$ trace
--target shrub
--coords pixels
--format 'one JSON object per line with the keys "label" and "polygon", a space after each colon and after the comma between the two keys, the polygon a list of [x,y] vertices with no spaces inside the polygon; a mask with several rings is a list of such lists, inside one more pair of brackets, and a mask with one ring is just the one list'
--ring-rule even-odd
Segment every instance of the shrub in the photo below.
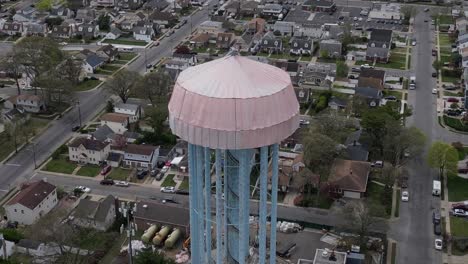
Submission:
{"label": "shrub", "polygon": [[5,239],[9,241],[13,241],[13,242],[17,243],[22,239],[24,238],[24,235],[17,230],[15,229],[6,228],[4,229],[0,229],[0,233],[2,233]]}
{"label": "shrub", "polygon": [[59,148],[54,151],[51,157],[55,160],[59,158],[61,154],[67,153],[68,149],[68,147],[64,144],[59,147]]}

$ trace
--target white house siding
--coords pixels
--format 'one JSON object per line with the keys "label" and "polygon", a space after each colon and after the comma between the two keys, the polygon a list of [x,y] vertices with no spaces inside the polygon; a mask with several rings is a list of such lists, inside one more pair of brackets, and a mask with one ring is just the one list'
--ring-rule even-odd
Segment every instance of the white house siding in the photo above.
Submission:
{"label": "white house siding", "polygon": [[90,150],[88,150],[81,145],[77,148],[73,147],[69,147],[69,157],[71,161],[88,164],[93,164],[98,165],[101,161],[105,161],[110,151],[110,144],[108,144],[105,148],[100,151]]}
{"label": "white house siding", "polygon": [[134,123],[138,121],[140,117],[138,112],[130,109],[124,108],[114,107],[114,111],[115,113],[119,113],[129,115],[129,121],[130,123]]}
{"label": "white house siding", "polygon": [[57,196],[56,189],[48,195],[38,206],[32,210],[18,203],[12,205],[8,205],[4,206],[5,210],[7,216],[9,221],[16,221],[20,224],[27,225],[31,225],[36,221],[42,216],[46,214],[55,207],[58,202]]}
{"label": "white house siding", "polygon": [[123,123],[113,122],[109,121],[101,120],[101,126],[105,125],[109,126],[109,127],[113,132],[118,134],[122,134],[128,130],[127,127],[127,122]]}
{"label": "white house siding", "polygon": [[155,167],[156,165],[159,154],[159,149],[155,149],[152,154],[153,155],[147,156],[149,155],[144,155],[129,153],[125,153],[124,156],[124,164],[129,167],[139,167],[151,169]]}
{"label": "white house siding", "polygon": [[350,198],[359,199],[361,198],[361,194],[358,192],[348,191],[344,191],[343,194],[344,197]]}
{"label": "white house siding", "polygon": [[146,35],[133,33],[135,34],[133,35],[135,40],[139,40],[147,42],[151,42],[151,35]]}

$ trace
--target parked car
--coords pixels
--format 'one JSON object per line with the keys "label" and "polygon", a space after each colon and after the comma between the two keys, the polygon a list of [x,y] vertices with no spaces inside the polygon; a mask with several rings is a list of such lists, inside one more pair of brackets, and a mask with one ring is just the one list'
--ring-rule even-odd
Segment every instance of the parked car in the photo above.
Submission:
{"label": "parked car", "polygon": [[468,168],[459,168],[458,171],[458,173],[467,174],[468,172]]}
{"label": "parked car", "polygon": [[384,165],[383,161],[376,161],[371,163],[371,167],[373,167],[382,168]]}
{"label": "parked car", "polygon": [[112,167],[109,165],[106,166],[102,169],[100,173],[101,175],[105,175],[109,173],[110,172]]}
{"label": "parked car", "polygon": [[432,77],[436,78],[437,76],[437,72],[433,72],[432,75]]}
{"label": "parked car", "polygon": [[439,224],[434,224],[434,234],[437,235],[441,235],[441,225]]}
{"label": "parked car", "polygon": [[115,186],[124,187],[128,187],[129,185],[129,183],[125,181],[115,181]]}
{"label": "parked car", "polygon": [[89,193],[91,190],[90,188],[83,186],[78,186],[73,190],[78,191],[80,191],[85,193]]}
{"label": "parked car", "polygon": [[397,101],[397,98],[394,96],[388,96],[383,99],[386,99],[388,101]]}
{"label": "parked car", "polygon": [[409,192],[407,191],[403,191],[402,193],[401,200],[404,202],[408,202],[409,200]]}
{"label": "parked car", "polygon": [[468,215],[468,211],[462,210],[464,209],[453,209],[452,213],[454,216],[463,217],[467,217]]}
{"label": "parked car", "polygon": [[189,195],[189,191],[188,190],[180,189],[178,190],[174,193],[181,195]]}
{"label": "parked car", "polygon": [[151,169],[150,176],[153,177],[157,176],[157,175],[160,171],[160,169],[153,169],[152,171]]}
{"label": "parked car", "polygon": [[143,179],[148,173],[148,171],[143,169],[139,169],[138,171],[137,169],[137,175],[136,175],[138,179]]}
{"label": "parked car", "polygon": [[429,8],[425,8],[424,11],[424,12],[428,12],[429,10]]}
{"label": "parked car", "polygon": [[442,239],[435,239],[435,249],[438,250],[442,250],[443,246],[443,244]]}
{"label": "parked car", "polygon": [[167,196],[161,201],[164,203],[173,203],[177,204],[180,202],[177,202],[175,198],[173,197],[175,196]]}
{"label": "parked car", "polygon": [[432,90],[432,94],[437,94],[437,89],[435,88],[433,89]]}
{"label": "parked car", "polygon": [[447,99],[447,102],[454,103],[458,103],[459,101],[459,99],[451,97]]}
{"label": "parked car", "polygon": [[438,210],[434,210],[436,211],[433,211],[433,223],[436,224],[440,223],[441,219],[441,215],[439,211]]}
{"label": "parked car", "polygon": [[80,126],[75,126],[73,127],[72,128],[72,132],[78,132],[76,131],[80,130]]}
{"label": "parked car", "polygon": [[104,179],[100,181],[100,184],[103,185],[113,185],[114,183],[115,182],[111,179]]}
{"label": "parked car", "polygon": [[412,42],[412,46],[416,46],[417,43],[414,39]]}
{"label": "parked car", "polygon": [[175,187],[174,187],[170,186],[172,187],[163,187],[161,188],[161,192],[166,193],[175,193]]}

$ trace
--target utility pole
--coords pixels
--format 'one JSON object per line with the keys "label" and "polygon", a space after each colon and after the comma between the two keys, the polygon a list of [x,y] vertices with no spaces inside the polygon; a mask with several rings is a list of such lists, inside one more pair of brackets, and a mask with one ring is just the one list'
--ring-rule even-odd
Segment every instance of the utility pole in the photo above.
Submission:
{"label": "utility pole", "polygon": [[78,108],[79,122],[80,129],[82,126],[81,112],[80,110],[80,101],[78,100],[76,101]]}
{"label": "utility pole", "polygon": [[31,142],[32,144],[33,157],[34,163],[34,168],[37,169],[36,156],[35,143],[33,142]]}
{"label": "utility pole", "polygon": [[[132,222],[133,214],[137,211],[136,202],[133,206],[129,203],[127,202],[123,202],[122,201],[120,209],[119,207],[119,212],[123,214],[123,216],[127,218],[127,228],[126,233],[127,231],[128,246],[129,264],[133,264],[133,259],[132,240],[132,236],[134,236],[137,229],[137,228],[136,224]],[[124,232],[124,228],[123,223],[120,228],[120,232],[122,233]]]}

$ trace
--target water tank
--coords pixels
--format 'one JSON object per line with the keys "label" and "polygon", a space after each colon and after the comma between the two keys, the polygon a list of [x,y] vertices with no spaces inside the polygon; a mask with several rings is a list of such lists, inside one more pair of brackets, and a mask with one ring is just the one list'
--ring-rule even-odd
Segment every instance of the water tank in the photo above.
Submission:
{"label": "water tank", "polygon": [[145,243],[150,243],[152,238],[153,238],[155,234],[158,230],[158,225],[151,225],[144,233],[141,238],[141,240]]}
{"label": "water tank", "polygon": [[152,241],[154,245],[159,246],[161,246],[163,242],[170,232],[171,231],[171,227],[167,226],[163,226],[160,231],[156,234]]}
{"label": "water tank", "polygon": [[174,247],[174,246],[177,242],[179,238],[180,238],[182,234],[180,230],[180,229],[175,228],[173,231],[166,240],[164,244],[165,248],[166,248],[170,249]]}

